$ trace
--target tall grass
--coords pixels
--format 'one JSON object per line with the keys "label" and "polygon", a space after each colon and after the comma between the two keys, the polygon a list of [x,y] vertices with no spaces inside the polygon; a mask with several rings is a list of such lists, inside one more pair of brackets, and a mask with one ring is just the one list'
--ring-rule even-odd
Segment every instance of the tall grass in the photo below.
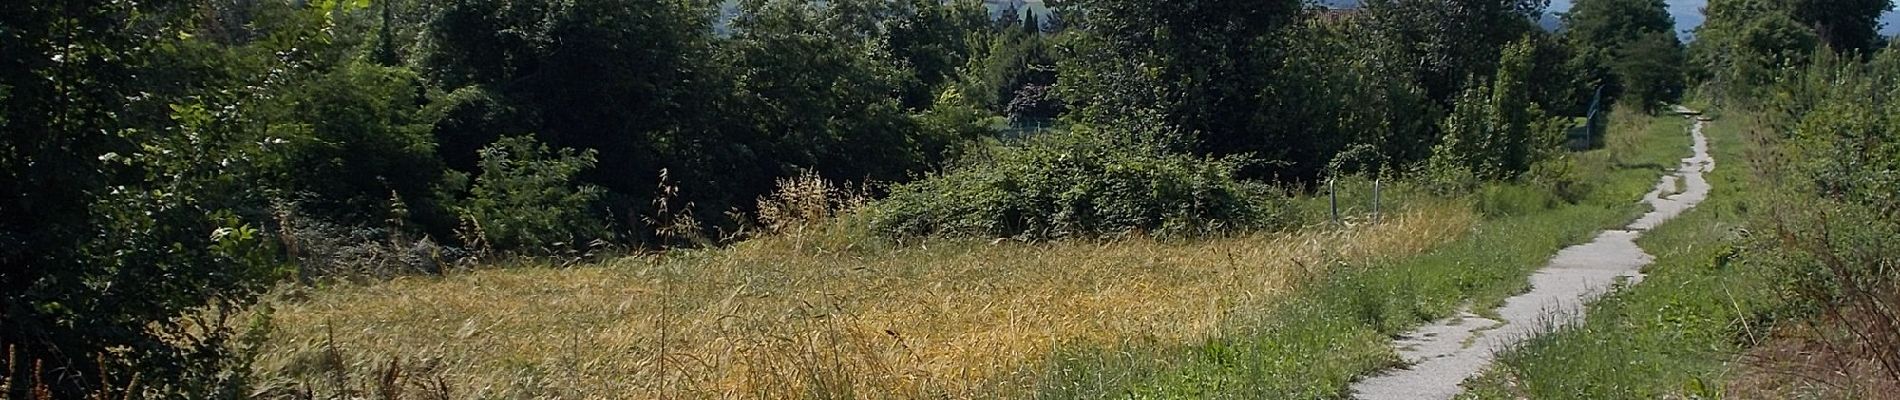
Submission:
{"label": "tall grass", "polygon": [[1465,205],[1452,201],[1414,200],[1395,208],[1384,223],[1177,241],[1134,235],[1114,239],[1033,243],[1004,240],[933,240],[899,247],[863,239],[863,228],[847,216],[835,224],[780,231],[722,249],[681,251],[566,269],[524,268],[398,279],[384,283],[286,291],[272,304],[275,333],[257,368],[279,388],[305,388],[331,373],[366,376],[395,359],[431,363],[447,381],[469,397],[796,398],[866,398],[969,397],[1008,389],[1058,349],[1082,344],[1111,344],[1134,338],[1162,343],[1195,343],[1220,334],[1229,316],[1283,299],[1302,276],[1318,276],[1329,266],[1419,254],[1466,234],[1475,217]]}
{"label": "tall grass", "polygon": [[1389,347],[1389,337],[1409,327],[1450,315],[1464,303],[1493,304],[1524,288],[1523,276],[1562,246],[1586,240],[1599,227],[1621,219],[1620,209],[1585,206],[1573,206],[1536,214],[1489,221],[1475,233],[1426,255],[1335,265],[1327,275],[1311,277],[1288,301],[1264,308],[1239,312],[1224,319],[1220,334],[1186,345],[1133,339],[1110,346],[1076,346],[1059,352],[1042,377],[1040,398],[1095,398],[1128,396],[1138,398],[1344,398],[1347,385],[1357,376],[1400,363]]}

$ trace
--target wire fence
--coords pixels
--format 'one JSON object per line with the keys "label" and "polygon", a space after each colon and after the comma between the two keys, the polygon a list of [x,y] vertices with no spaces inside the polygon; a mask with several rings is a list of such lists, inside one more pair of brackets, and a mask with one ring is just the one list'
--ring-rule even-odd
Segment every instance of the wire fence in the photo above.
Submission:
{"label": "wire fence", "polygon": [[1581,130],[1572,129],[1569,133],[1567,142],[1573,150],[1584,150],[1596,148],[1601,145],[1601,136],[1607,125],[1607,114],[1602,103],[1604,86],[1598,85],[1585,114],[1585,120]]}

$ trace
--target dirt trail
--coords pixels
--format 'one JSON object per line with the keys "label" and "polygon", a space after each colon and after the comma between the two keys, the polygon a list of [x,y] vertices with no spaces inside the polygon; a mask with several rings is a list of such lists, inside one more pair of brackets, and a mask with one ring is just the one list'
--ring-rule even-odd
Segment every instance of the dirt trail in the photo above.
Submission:
{"label": "dirt trail", "polygon": [[[1655,208],[1622,230],[1604,230],[1591,242],[1562,249],[1546,266],[1531,277],[1532,291],[1508,299],[1497,311],[1504,321],[1491,320],[1468,312],[1404,334],[1394,344],[1403,359],[1412,366],[1363,379],[1352,386],[1355,399],[1450,399],[1463,391],[1461,384],[1491,363],[1494,354],[1538,333],[1574,320],[1582,314],[1584,305],[1608,290],[1621,277],[1633,283],[1641,280],[1640,268],[1654,260],[1633,242],[1643,233],[1695,206],[1708,196],[1711,188],[1702,175],[1714,169],[1715,161],[1709,154],[1702,121],[1691,129],[1693,157],[1683,159],[1677,171],[1661,179],[1656,188],[1642,200]],[[1670,195],[1678,180],[1682,181],[1683,193]],[[1690,115],[1689,109],[1676,106],[1676,111]]]}

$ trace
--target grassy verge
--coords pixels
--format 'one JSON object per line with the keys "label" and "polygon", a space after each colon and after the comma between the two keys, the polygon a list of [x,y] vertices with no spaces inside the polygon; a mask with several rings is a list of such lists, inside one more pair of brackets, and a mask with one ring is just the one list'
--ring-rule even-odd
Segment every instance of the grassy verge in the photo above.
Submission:
{"label": "grassy verge", "polygon": [[1418,257],[1396,257],[1335,266],[1328,275],[1309,279],[1289,300],[1270,307],[1228,316],[1220,334],[1187,346],[1129,340],[1115,346],[1069,346],[1058,351],[1037,377],[1039,398],[1331,398],[1348,396],[1347,387],[1355,377],[1398,364],[1388,338],[1406,329],[1450,315],[1464,303],[1489,308],[1528,288],[1527,276],[1563,247],[1590,239],[1598,230],[1626,223],[1642,211],[1633,201],[1652,186],[1664,166],[1671,166],[1687,153],[1687,123],[1677,118],[1643,118],[1625,115],[1611,133],[1620,136],[1605,150],[1573,155],[1575,172],[1596,188],[1576,204],[1552,203],[1546,189],[1522,186],[1490,187],[1477,196],[1478,208],[1490,215],[1470,235]]}
{"label": "grassy verge", "polygon": [[1729,363],[1767,327],[1758,317],[1776,306],[1770,272],[1736,261],[1737,232],[1751,205],[1743,145],[1734,122],[1722,119],[1705,130],[1719,166],[1708,178],[1713,187],[1710,198],[1694,209],[1638,239],[1638,244],[1657,259],[1646,271],[1644,283],[1616,291],[1592,305],[1583,323],[1529,340],[1521,348],[1501,354],[1494,369],[1476,379],[1465,397],[1482,399],[1545,398],[1607,399],[1616,398],[1720,397]]}

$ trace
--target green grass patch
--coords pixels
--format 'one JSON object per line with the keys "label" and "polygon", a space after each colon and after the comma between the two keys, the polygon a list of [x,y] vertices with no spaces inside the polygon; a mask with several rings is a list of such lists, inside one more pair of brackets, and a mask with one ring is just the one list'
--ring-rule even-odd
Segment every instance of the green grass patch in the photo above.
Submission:
{"label": "green grass patch", "polygon": [[1737,229],[1745,221],[1751,202],[1739,135],[1727,122],[1716,122],[1706,129],[1718,165],[1714,173],[1706,175],[1713,186],[1711,197],[1690,211],[1640,238],[1637,243],[1658,260],[1644,270],[1648,277],[1640,284],[1618,290],[1593,304],[1583,322],[1527,341],[1518,349],[1501,354],[1494,369],[1474,380],[1465,398],[1490,399],[1594,399],[1686,397],[1719,397],[1728,363],[1751,341],[1751,333],[1769,323],[1760,318],[1777,305],[1769,270],[1744,264],[1736,259]]}
{"label": "green grass patch", "polygon": [[1572,155],[1563,170],[1545,174],[1565,176],[1570,184],[1591,185],[1589,190],[1574,191],[1574,201],[1559,201],[1558,190],[1534,177],[1531,182],[1491,187],[1472,195],[1472,203],[1490,217],[1465,237],[1422,256],[1331,266],[1323,276],[1311,276],[1291,297],[1255,312],[1232,315],[1219,335],[1191,345],[1167,345],[1133,339],[1116,346],[1073,346],[1059,349],[1036,375],[1038,398],[1344,398],[1354,378],[1400,364],[1389,343],[1393,334],[1450,315],[1465,303],[1487,309],[1528,288],[1527,276],[1563,247],[1588,240],[1599,230],[1626,223],[1642,211],[1635,201],[1651,187],[1663,168],[1688,154],[1686,124],[1677,119],[1660,117],[1611,132],[1629,132],[1631,137],[1604,150]]}

